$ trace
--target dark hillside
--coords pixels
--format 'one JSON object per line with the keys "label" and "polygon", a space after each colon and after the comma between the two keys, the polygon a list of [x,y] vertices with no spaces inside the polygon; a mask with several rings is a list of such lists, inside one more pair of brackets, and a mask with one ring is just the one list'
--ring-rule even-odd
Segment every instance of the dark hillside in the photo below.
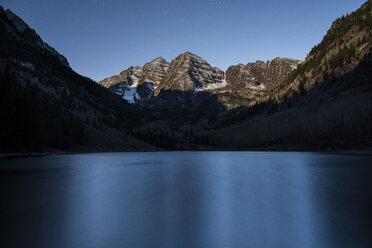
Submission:
{"label": "dark hillside", "polygon": [[369,0],[357,11],[349,15],[336,20],[320,44],[313,48],[306,60],[276,89],[249,108],[241,108],[227,114],[216,126],[217,130],[213,132],[214,142],[225,147],[249,149],[256,148],[281,149],[314,149],[318,150],[329,149],[363,149],[372,147],[372,58],[372,4]]}
{"label": "dark hillside", "polygon": [[74,151],[106,151],[139,150],[151,149],[151,147],[127,134],[129,129],[137,123],[137,116],[129,104],[93,81],[77,74],[70,68],[66,59],[52,48],[42,41],[40,37],[19,18],[9,11],[5,11],[0,7],[0,112],[1,116],[0,127],[0,152],[35,152],[55,150]]}

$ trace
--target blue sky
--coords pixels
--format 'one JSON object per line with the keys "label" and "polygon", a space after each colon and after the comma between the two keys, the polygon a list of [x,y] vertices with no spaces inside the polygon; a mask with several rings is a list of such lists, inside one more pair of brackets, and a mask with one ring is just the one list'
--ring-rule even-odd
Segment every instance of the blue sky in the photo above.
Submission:
{"label": "blue sky", "polygon": [[300,59],[304,59],[312,47],[320,41],[336,18],[356,10],[363,4],[365,0],[210,0],[153,0],[149,1],[137,0],[0,0],[0,4],[5,8],[9,8],[24,20],[48,43],[55,48],[68,59],[72,68],[79,73],[97,80],[116,74],[132,65],[142,65],[157,57],[161,56],[170,61],[185,51],[196,53],[212,65],[225,70],[230,65],[270,59],[281,56]]}

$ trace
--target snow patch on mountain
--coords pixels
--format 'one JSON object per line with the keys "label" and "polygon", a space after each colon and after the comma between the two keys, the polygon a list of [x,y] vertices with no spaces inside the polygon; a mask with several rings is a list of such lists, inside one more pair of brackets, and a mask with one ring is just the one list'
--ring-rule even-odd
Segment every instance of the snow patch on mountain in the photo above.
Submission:
{"label": "snow patch on mountain", "polygon": [[124,84],[119,84],[114,91],[116,94],[121,95],[123,99],[124,99],[130,103],[132,103],[132,104],[136,102],[136,100],[141,100],[141,98],[137,92],[137,85],[128,86]]}
{"label": "snow patch on mountain", "polygon": [[205,87],[201,88],[197,88],[196,91],[211,91],[219,89],[224,88],[229,85],[225,79],[220,82],[218,83],[211,83],[206,85]]}

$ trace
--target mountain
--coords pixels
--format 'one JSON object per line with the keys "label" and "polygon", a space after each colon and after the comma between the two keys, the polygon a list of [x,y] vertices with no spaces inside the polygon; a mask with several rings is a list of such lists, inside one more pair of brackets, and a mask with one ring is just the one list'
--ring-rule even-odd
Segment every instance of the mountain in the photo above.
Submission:
{"label": "mountain", "polygon": [[323,39],[321,43],[316,46],[310,51],[309,55],[297,70],[294,71],[287,80],[274,91],[267,95],[267,97],[275,98],[276,101],[281,101],[284,97],[288,97],[297,92],[303,89],[310,89],[333,78],[338,78],[353,71],[370,52],[371,28],[372,24],[371,9],[372,1],[367,1],[361,8],[349,15],[344,16],[334,21],[331,27]]}
{"label": "mountain", "polygon": [[139,81],[139,85],[141,85],[145,83],[150,83],[155,87],[156,87],[160,84],[166,73],[167,72],[170,65],[164,58],[160,57],[159,57],[146,64],[143,67],[143,75]]}
{"label": "mountain", "polygon": [[300,65],[303,63],[302,61],[288,58],[279,57],[271,61],[267,61],[265,64],[263,61],[258,61],[254,63],[247,63],[247,67],[252,73],[259,83],[264,85],[267,90],[269,91],[275,88],[287,78],[290,73],[296,69]]}
{"label": "mountain", "polygon": [[273,60],[265,62],[261,61],[257,61],[254,63],[249,63],[245,66],[241,64],[234,66],[229,67],[226,73],[226,80],[229,85],[233,88],[239,89],[245,86],[251,90],[261,92],[265,91],[269,91],[275,88],[287,78],[289,74],[299,66],[303,61],[293,59],[285,58],[277,58]]}
{"label": "mountain", "polygon": [[159,85],[164,76],[168,69],[170,64],[165,60],[161,57],[159,57],[146,64],[142,67],[139,66],[131,67],[123,71],[118,75],[107,78],[99,82],[99,84],[107,88],[109,88],[121,83],[125,84],[126,86],[135,87],[142,84],[147,83],[151,83],[155,87]]}
{"label": "mountain", "polygon": [[[222,103],[228,108],[239,107],[241,103],[236,104],[231,102],[231,96],[244,99],[249,102],[269,91],[273,89],[285,80],[289,73],[296,69],[302,62],[298,60],[283,58],[277,58],[272,61],[249,63],[245,66],[240,64],[236,66],[232,66],[225,72],[217,68],[213,67],[200,57],[190,52],[185,52],[173,60],[170,64],[162,58],[158,58],[148,63],[142,68],[137,66],[131,67],[117,75],[100,81],[99,84],[109,89],[122,97],[131,103],[139,103],[152,106],[171,104],[180,100],[182,106],[185,106],[186,102],[192,103],[189,108],[197,107],[210,96],[217,101],[216,106]],[[203,99],[203,101],[195,100],[196,99]],[[214,100],[208,99],[209,103]],[[212,97],[209,93],[213,93]]]}
{"label": "mountain", "polygon": [[211,67],[207,62],[198,56],[189,52],[185,52],[172,61],[168,71],[155,91],[155,96],[159,94],[161,90],[168,90],[172,91],[177,90],[186,91],[190,91],[194,90],[199,91],[220,88],[226,85],[226,81],[224,79],[224,72],[220,69]]}
{"label": "mountain", "polygon": [[139,102],[144,99],[147,99],[153,95],[155,89],[160,83],[163,78],[169,67],[169,63],[160,57],[155,59],[150,62],[145,64],[143,68],[139,66],[131,67],[123,71],[118,75],[107,78],[99,82],[101,86],[108,88],[115,93],[121,96],[126,100],[131,103]]}
{"label": "mountain", "polygon": [[126,100],[131,103],[134,103],[135,99],[138,99],[139,97],[137,93],[137,89],[138,83],[140,79],[142,76],[142,68],[138,66],[134,67],[131,67],[126,70],[125,70],[118,75],[116,76],[111,77],[100,82],[101,85],[107,88],[110,88],[110,90],[119,95],[120,95]]}
{"label": "mountain", "polygon": [[67,59],[43,41],[38,34],[21,19],[9,10],[5,10],[0,6],[0,113],[1,117],[0,126],[0,152],[26,152],[67,151],[115,151],[154,150],[155,148],[135,138],[129,134],[132,127],[138,124],[137,114],[128,103],[90,79],[79,75],[70,68]]}
{"label": "mountain", "polygon": [[313,48],[304,62],[295,70],[277,87],[258,98],[247,108],[242,108],[226,113],[214,127],[210,134],[216,144],[224,144],[230,148],[242,148],[251,149],[255,148],[278,149],[315,149],[319,150],[332,149],[365,149],[372,146],[372,113],[372,1],[367,1],[361,8],[349,15],[337,19],[319,44]]}
{"label": "mountain", "polygon": [[257,61],[254,63],[249,63],[245,65],[240,64],[235,66],[231,66],[226,70],[226,77],[227,85],[216,92],[219,93],[219,101],[223,102],[228,109],[231,109],[243,106],[249,105],[253,102],[261,98],[266,93],[271,91],[281,84],[288,76],[291,72],[301,65],[302,61],[288,58],[277,58],[273,60],[265,62],[261,61]]}
{"label": "mountain", "polygon": [[[167,149],[199,149],[206,146],[212,146],[221,147],[221,143],[217,144],[212,142],[211,128],[221,121],[228,109],[232,109],[241,106],[249,106],[249,103],[264,95],[274,87],[273,85],[279,85],[302,61],[292,59],[278,58],[271,61],[250,63],[246,65],[231,66],[226,72],[211,66],[200,57],[189,52],[185,52],[177,57],[168,65],[164,59],[159,59],[162,70],[158,74],[157,80],[151,79],[144,68],[135,78],[150,78],[146,80],[137,79],[139,83],[134,83],[132,77],[128,80],[126,76],[119,78],[115,76],[104,80],[99,83],[137,106],[141,106],[142,124],[132,130],[133,135],[154,145]],[[128,70],[132,72],[133,66],[120,74],[128,75]]]}
{"label": "mountain", "polygon": [[109,88],[113,86],[115,86],[120,83],[123,83],[128,86],[137,86],[139,81],[142,76],[142,68],[138,66],[133,67],[133,66],[123,71],[118,75],[105,79],[100,82],[100,85],[105,86],[103,87]]}
{"label": "mountain", "polygon": [[[0,5],[0,9],[2,16],[3,23],[3,27],[14,39],[21,40],[26,43],[36,48],[41,53],[48,56],[53,56],[57,58],[61,64],[69,68],[69,65],[67,59],[56,51],[55,49],[51,47],[41,39],[39,35],[32,29],[20,18],[7,8],[6,12]],[[23,37],[18,36],[17,34],[22,34]]]}

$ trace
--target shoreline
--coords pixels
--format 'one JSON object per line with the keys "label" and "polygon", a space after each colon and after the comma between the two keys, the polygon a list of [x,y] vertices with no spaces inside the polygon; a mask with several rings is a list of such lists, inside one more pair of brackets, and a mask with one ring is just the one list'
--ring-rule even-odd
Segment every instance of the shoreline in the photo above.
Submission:
{"label": "shoreline", "polygon": [[[195,149],[173,150],[151,151],[137,151],[137,153],[156,152],[313,152],[324,153],[345,155],[366,156],[372,156],[372,149],[344,150],[328,150],[294,149],[260,149],[255,149]],[[53,152],[36,152],[14,153],[0,153],[0,159],[11,158],[34,157],[46,156],[53,155],[64,155],[83,154],[106,153],[130,153],[136,151],[93,151],[89,152],[79,151],[72,152],[62,151],[55,151]]]}

